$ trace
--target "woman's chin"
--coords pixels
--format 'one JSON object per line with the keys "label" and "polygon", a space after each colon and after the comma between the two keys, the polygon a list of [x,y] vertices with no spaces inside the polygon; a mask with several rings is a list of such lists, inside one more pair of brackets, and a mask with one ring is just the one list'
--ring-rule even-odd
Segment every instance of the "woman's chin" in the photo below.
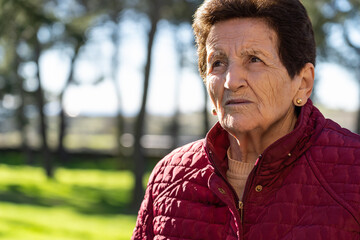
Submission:
{"label": "woman's chin", "polygon": [[220,120],[220,123],[222,127],[230,133],[234,135],[241,133],[251,132],[252,130],[256,129],[256,120],[252,119],[254,118],[249,119],[244,117],[236,116],[228,116]]}

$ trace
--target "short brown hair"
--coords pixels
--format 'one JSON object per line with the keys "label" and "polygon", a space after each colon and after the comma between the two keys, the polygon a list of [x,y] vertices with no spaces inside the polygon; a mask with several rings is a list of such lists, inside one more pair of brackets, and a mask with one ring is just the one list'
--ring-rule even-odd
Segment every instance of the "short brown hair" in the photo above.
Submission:
{"label": "short brown hair", "polygon": [[205,80],[207,68],[206,61],[207,54],[206,49],[206,43],[211,27],[218,22],[236,18],[259,18],[264,19],[267,24],[276,32],[278,39],[278,54],[290,77],[292,78],[309,62],[315,65],[316,51],[316,47],[312,25],[305,8],[299,0],[206,0],[197,10],[194,17],[193,27],[197,44],[199,69],[201,77]]}

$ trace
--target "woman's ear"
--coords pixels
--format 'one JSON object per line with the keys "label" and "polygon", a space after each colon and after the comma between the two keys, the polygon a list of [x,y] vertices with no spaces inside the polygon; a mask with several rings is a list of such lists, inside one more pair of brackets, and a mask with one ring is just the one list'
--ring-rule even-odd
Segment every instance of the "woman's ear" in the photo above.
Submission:
{"label": "woman's ear", "polygon": [[305,65],[300,72],[296,77],[300,82],[299,87],[295,96],[293,100],[294,105],[299,106],[304,106],[308,99],[309,99],[313,89],[315,72],[313,63],[306,63]]}

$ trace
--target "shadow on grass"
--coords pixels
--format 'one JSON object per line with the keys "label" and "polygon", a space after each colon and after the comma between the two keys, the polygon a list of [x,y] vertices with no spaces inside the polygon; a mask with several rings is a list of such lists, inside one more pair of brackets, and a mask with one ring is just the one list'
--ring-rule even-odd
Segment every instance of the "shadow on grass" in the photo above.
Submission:
{"label": "shadow on grass", "polygon": [[35,186],[25,188],[21,185],[11,184],[13,185],[7,185],[5,190],[0,190],[0,202],[9,202],[17,204],[22,204],[39,206],[44,207],[52,207],[59,206],[70,207],[80,213],[92,215],[106,215],[129,214],[136,214],[138,209],[131,209],[131,205],[129,196],[131,196],[131,191],[125,190],[118,190],[101,189],[92,187],[76,186],[72,186],[71,189],[70,194],[65,196],[41,196],[41,191]]}
{"label": "shadow on grass", "polygon": [[[68,169],[93,169],[107,171],[105,170],[113,171],[114,169],[119,170],[129,170],[134,168],[133,162],[131,158],[124,156],[120,159],[116,156],[99,152],[89,151],[90,152],[82,151],[75,153],[68,153],[66,161],[60,161],[57,155],[53,154],[54,167],[60,167]],[[10,166],[23,166],[25,165],[37,167],[43,167],[42,155],[39,151],[31,150],[30,152],[30,156],[27,156],[22,153],[21,149],[6,149],[0,148],[1,163],[6,164]],[[159,160],[162,158],[158,157],[155,157],[147,156],[147,163],[146,167],[147,171],[151,171]]]}
{"label": "shadow on grass", "polygon": [[3,202],[9,202],[17,204],[27,204],[45,207],[51,207],[57,205],[61,205],[61,203],[59,203],[59,200],[45,199],[38,197],[34,196],[30,196],[18,191],[13,190],[17,188],[12,188],[15,186],[11,186],[12,190],[6,191],[1,191],[0,194],[0,201]]}

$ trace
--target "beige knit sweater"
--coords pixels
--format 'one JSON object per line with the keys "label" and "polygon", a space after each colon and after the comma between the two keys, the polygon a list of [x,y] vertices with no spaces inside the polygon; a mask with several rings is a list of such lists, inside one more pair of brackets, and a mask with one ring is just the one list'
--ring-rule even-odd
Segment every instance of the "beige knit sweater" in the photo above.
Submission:
{"label": "beige knit sweater", "polygon": [[229,182],[235,190],[240,200],[242,198],[246,182],[249,175],[255,164],[251,163],[247,163],[235,160],[231,158],[230,157],[230,147],[228,150],[228,165],[229,167],[226,173],[227,178]]}

